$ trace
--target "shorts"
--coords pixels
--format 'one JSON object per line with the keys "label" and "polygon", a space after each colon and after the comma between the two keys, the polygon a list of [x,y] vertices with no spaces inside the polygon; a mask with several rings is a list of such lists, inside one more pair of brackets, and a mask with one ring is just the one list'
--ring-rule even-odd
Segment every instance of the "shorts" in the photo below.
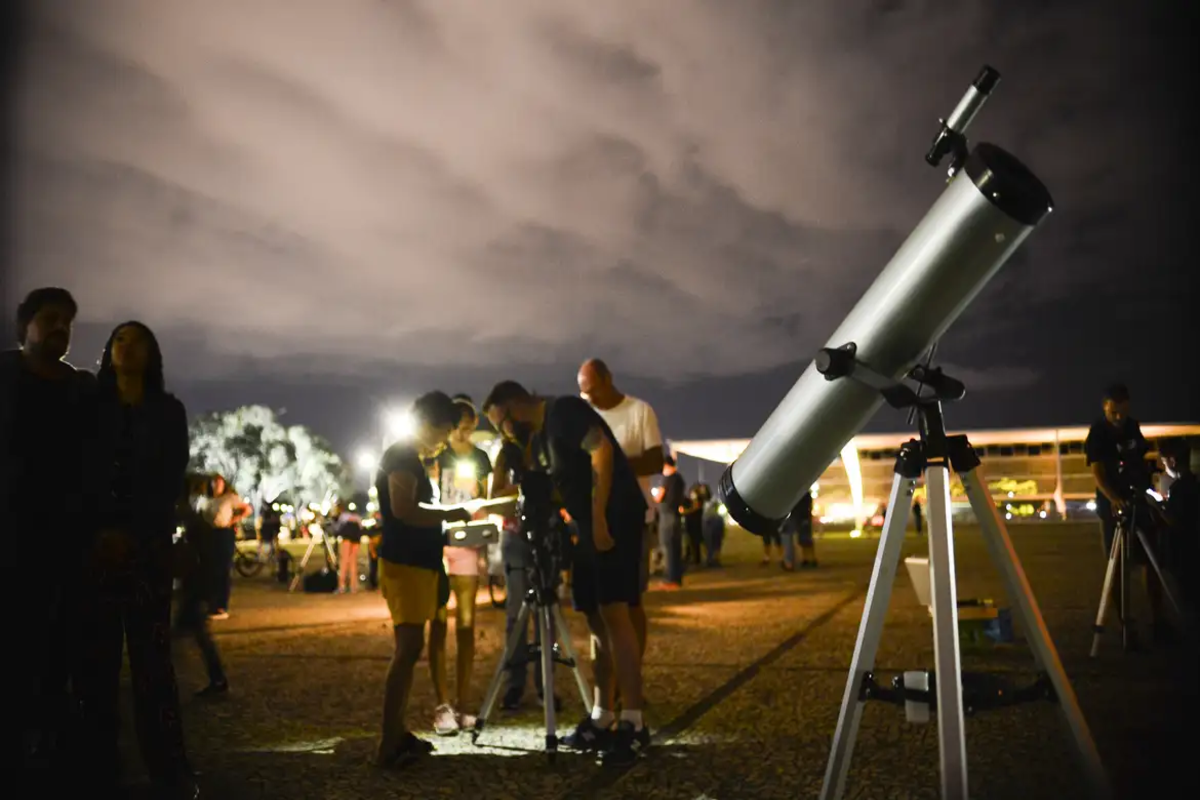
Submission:
{"label": "shorts", "polygon": [[386,601],[393,626],[423,624],[436,616],[438,608],[439,577],[442,571],[395,563],[382,558],[379,561],[379,583],[382,595]]}
{"label": "shorts", "polygon": [[617,545],[608,552],[596,554],[590,540],[591,532],[585,529],[580,530],[580,546],[576,550],[572,566],[572,599],[575,610],[585,614],[595,612],[602,606],[623,603],[631,607],[638,607],[641,603],[643,570],[648,568],[641,532],[645,524],[640,522],[627,528],[623,533],[612,532]]}
{"label": "shorts", "polygon": [[479,575],[479,552],[477,548],[457,547],[444,547],[443,554],[448,575],[475,576]]}
{"label": "shorts", "polygon": [[479,584],[478,576],[450,574],[447,579],[448,589],[442,597],[439,591],[439,605],[435,617],[438,622],[447,623],[449,616],[448,604],[450,592],[456,597],[456,623],[459,628],[473,627],[476,604],[476,596]]}

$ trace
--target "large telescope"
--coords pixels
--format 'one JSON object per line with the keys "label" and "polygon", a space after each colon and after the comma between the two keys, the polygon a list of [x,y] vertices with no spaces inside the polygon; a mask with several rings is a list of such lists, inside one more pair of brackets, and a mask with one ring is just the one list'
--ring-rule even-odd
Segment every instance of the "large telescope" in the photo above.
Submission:
{"label": "large telescope", "polygon": [[862,381],[838,380],[829,362],[840,352],[882,376],[899,381],[908,376],[923,355],[955,321],[1052,208],[1052,197],[1038,178],[1015,157],[994,144],[980,143],[969,154],[964,133],[1000,78],[998,72],[985,66],[938,133],[925,160],[936,167],[947,154],[951,156],[949,185],[832,336],[818,358],[806,370],[739,457],[722,476],[718,490],[730,516],[746,530],[760,535],[777,530],[801,497],[884,402],[880,392]]}

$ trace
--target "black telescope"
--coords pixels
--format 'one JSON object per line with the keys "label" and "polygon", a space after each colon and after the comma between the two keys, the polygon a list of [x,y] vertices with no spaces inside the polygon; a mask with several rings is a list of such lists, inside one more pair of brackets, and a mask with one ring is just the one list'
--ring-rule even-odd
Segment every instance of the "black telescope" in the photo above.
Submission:
{"label": "black telescope", "polygon": [[741,454],[722,476],[718,492],[731,517],[746,530],[760,535],[774,531],[851,438],[859,432],[885,400],[878,389],[863,381],[835,380],[823,373],[847,360],[835,352],[853,342],[851,358],[885,382],[908,378],[922,357],[960,315],[1052,209],[1052,196],[1039,179],[1018,159],[995,144],[981,143],[969,152],[964,132],[1000,78],[995,69],[985,67],[942,127],[925,159],[935,167],[949,154],[951,179],[944,191],[828,341],[818,360],[809,366]]}

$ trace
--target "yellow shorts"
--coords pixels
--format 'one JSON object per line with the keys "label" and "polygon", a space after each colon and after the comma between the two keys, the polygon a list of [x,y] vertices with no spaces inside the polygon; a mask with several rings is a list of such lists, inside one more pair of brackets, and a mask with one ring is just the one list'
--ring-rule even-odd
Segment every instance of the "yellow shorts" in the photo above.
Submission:
{"label": "yellow shorts", "polygon": [[393,625],[412,624],[422,624],[434,618],[438,610],[438,571],[413,566],[397,564],[381,558],[379,562],[379,582],[381,593],[386,601]]}

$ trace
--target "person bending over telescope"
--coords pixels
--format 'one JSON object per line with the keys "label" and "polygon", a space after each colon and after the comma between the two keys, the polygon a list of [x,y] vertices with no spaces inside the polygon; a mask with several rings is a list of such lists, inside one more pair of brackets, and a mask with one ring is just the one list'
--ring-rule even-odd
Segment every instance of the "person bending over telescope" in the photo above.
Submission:
{"label": "person bending over telescope", "polygon": [[380,767],[396,768],[432,751],[434,746],[407,731],[405,720],[415,667],[423,648],[425,624],[435,618],[439,607],[439,586],[444,584],[443,547],[445,540],[442,523],[467,522],[473,516],[465,507],[432,506],[433,487],[423,463],[445,445],[462,412],[449,396],[436,390],[418,398],[411,409],[415,429],[411,439],[394,444],[383,454],[375,483],[382,519],[382,536],[378,551],[380,557],[379,582],[394,628],[395,650],[388,670],[385,689],[381,739],[376,760]]}
{"label": "person bending over telescope", "polygon": [[[580,397],[537,398],[513,380],[496,384],[482,408],[493,427],[525,450],[527,468],[549,473],[566,509],[578,528],[580,541],[574,550],[572,592],[575,609],[586,615],[590,629],[599,643],[594,661],[595,708],[563,742],[574,750],[599,751],[602,765],[628,765],[650,742],[650,734],[642,719],[641,658],[631,610],[640,603],[641,534],[647,507],[633,470],[605,421]],[[614,692],[619,683],[623,705],[620,719],[612,731]]]}

